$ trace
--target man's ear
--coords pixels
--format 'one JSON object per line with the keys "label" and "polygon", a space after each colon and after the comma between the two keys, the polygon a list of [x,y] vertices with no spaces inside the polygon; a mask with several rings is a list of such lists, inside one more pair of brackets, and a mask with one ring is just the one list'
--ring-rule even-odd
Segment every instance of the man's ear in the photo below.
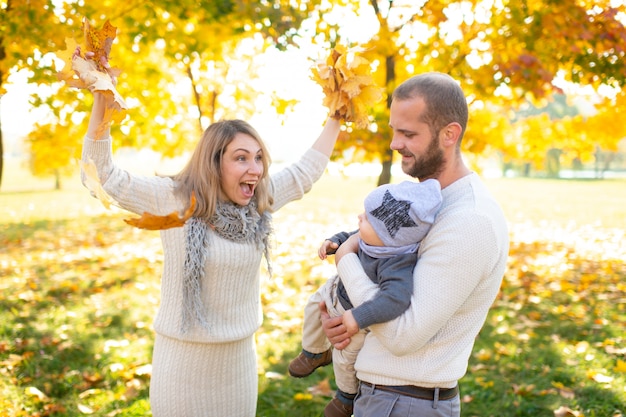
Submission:
{"label": "man's ear", "polygon": [[453,122],[443,128],[440,132],[440,137],[442,141],[443,146],[447,147],[451,147],[455,146],[461,135],[462,129],[459,123]]}

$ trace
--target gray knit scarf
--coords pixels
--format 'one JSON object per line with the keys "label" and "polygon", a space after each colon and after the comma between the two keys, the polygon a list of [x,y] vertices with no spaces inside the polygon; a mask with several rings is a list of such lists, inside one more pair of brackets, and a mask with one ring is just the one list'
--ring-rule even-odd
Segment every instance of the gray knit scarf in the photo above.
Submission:
{"label": "gray knit scarf", "polygon": [[193,216],[185,223],[186,241],[186,254],[183,275],[183,304],[182,331],[186,332],[190,329],[194,321],[198,322],[202,327],[208,330],[210,326],[206,317],[206,311],[201,298],[202,283],[205,278],[205,272],[208,249],[207,245],[209,228],[223,238],[238,242],[252,242],[256,244],[258,249],[262,250],[267,262],[268,270],[271,276],[271,268],[269,254],[269,236],[271,232],[271,215],[267,210],[262,216],[258,212],[255,198],[246,206],[239,206],[232,203],[217,202],[216,213],[207,221]]}

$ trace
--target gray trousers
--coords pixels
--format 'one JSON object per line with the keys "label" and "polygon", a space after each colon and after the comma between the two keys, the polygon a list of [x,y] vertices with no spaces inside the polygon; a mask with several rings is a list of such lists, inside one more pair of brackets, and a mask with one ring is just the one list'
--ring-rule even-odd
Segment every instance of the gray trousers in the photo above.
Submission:
{"label": "gray trousers", "polygon": [[354,417],[460,417],[460,395],[448,400],[425,400],[380,390],[376,390],[375,387],[360,384],[359,391],[355,399],[354,406]]}

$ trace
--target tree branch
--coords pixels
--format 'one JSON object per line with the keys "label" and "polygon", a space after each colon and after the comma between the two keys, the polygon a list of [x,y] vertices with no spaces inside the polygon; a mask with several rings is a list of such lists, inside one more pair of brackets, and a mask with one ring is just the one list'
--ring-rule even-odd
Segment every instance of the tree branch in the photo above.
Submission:
{"label": "tree branch", "polygon": [[187,67],[187,74],[191,82],[192,91],[199,113],[198,120],[200,132],[204,131],[203,130],[202,121],[202,116],[203,114],[201,102],[199,92],[198,94],[196,83],[192,71],[190,64]]}

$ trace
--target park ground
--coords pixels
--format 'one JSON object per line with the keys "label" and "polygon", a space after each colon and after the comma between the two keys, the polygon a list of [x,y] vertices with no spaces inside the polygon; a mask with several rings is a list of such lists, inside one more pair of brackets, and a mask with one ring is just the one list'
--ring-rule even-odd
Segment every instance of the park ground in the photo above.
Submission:
{"label": "park ground", "polygon": [[[159,280],[162,254],[158,232],[144,231],[127,226],[123,219],[135,216],[120,210],[107,210],[73,179],[62,192],[49,190],[51,185],[14,171],[6,171],[0,202],[0,416],[149,416],[150,357],[153,339],[152,318],[159,302]],[[508,267],[500,293],[476,342],[467,373],[461,382],[462,417],[554,416],[623,417],[626,413],[626,220],[626,180],[487,179],[487,185],[502,205],[509,222],[511,245]],[[309,195],[276,213],[272,255],[273,277],[262,271],[264,323],[257,334],[259,383],[258,416],[320,416],[335,387],[331,367],[322,368],[308,378],[293,380],[286,372],[288,361],[298,353],[303,306],[310,294],[335,270],[331,260],[322,263],[315,255],[322,239],[339,230],[354,229],[364,194],[375,185],[375,177],[350,178],[326,174]]]}

